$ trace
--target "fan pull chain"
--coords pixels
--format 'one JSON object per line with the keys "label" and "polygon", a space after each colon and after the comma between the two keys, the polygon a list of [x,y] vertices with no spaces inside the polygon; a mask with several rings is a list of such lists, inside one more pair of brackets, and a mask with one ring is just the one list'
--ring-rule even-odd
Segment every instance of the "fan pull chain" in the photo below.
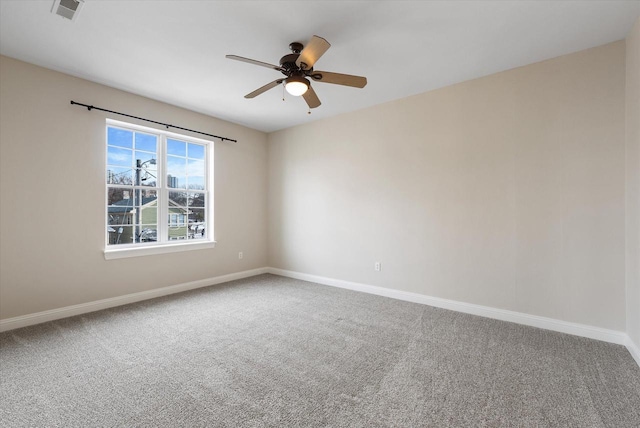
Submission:
{"label": "fan pull chain", "polygon": [[285,85],[286,84],[282,83],[282,87],[283,91],[282,100],[284,103],[285,99]]}
{"label": "fan pull chain", "polygon": [[310,108],[308,108],[308,115],[312,114],[311,113]]}

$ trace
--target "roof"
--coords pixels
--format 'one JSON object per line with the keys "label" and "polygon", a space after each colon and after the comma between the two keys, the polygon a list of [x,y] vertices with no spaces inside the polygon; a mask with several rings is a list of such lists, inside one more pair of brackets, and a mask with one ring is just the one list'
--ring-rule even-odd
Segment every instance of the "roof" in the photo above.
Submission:
{"label": "roof", "polygon": [[[129,213],[133,208],[133,202],[134,198],[130,198],[126,199],[123,199],[114,203],[108,207],[108,213],[113,214]],[[145,198],[142,198],[142,205],[143,207],[157,200],[157,197],[149,197]],[[170,205],[171,203],[173,209],[178,208],[187,211],[185,208],[181,207],[173,200],[169,199]]]}
{"label": "roof", "polygon": [[[129,198],[127,199],[123,199],[114,203],[108,207],[108,213],[126,213],[130,212],[133,208],[133,204],[134,198]],[[157,197],[148,197],[146,198],[142,198],[142,207],[157,200]]]}

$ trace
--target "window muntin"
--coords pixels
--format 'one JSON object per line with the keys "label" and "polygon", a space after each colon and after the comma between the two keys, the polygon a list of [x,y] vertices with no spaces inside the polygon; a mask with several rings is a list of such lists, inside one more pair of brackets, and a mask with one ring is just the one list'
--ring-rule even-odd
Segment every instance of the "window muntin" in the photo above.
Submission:
{"label": "window muntin", "polygon": [[207,224],[211,224],[209,170],[212,142],[113,121],[107,121],[107,232],[106,249],[159,246],[181,240],[185,243],[197,241],[213,241],[211,231]]}

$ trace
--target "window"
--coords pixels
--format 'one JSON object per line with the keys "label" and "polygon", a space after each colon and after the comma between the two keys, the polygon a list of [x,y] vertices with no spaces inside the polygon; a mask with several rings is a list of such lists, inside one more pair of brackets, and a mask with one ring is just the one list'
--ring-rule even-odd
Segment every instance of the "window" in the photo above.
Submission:
{"label": "window", "polygon": [[182,227],[186,225],[186,216],[183,214],[179,214],[173,213],[169,215],[169,226],[172,227]]}
{"label": "window", "polygon": [[[106,175],[107,198],[106,205],[106,243],[105,256],[117,254],[138,255],[150,254],[175,250],[176,243],[184,247],[190,244],[213,244],[212,228],[208,226],[213,224],[211,203],[213,142],[134,125],[108,120],[106,130],[106,144],[107,152]],[[186,249],[203,248],[196,245]]]}

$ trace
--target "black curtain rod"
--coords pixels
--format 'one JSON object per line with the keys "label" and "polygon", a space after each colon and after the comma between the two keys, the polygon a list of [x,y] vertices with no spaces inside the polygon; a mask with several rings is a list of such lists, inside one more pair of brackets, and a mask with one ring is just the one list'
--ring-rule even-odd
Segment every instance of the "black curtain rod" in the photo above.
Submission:
{"label": "black curtain rod", "polygon": [[229,141],[237,143],[237,140],[219,136],[198,131],[173,125],[152,120],[131,115],[101,108],[76,102],[71,99],[70,104],[85,107],[90,111],[94,109],[127,117],[140,120],[145,121],[164,126],[168,129],[169,128],[173,128],[181,130],[187,131],[220,139],[222,141]]}

